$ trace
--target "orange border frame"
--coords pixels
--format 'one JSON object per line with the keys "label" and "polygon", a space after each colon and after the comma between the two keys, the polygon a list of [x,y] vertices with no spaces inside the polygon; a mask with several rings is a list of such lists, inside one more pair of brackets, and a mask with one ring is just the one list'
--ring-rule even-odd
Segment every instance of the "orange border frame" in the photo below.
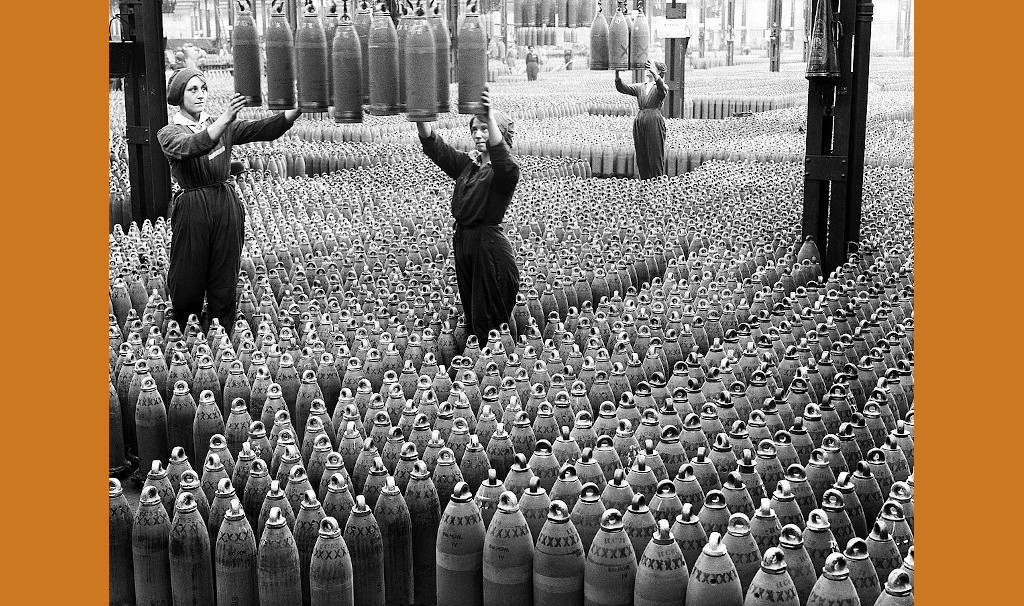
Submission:
{"label": "orange border frame", "polygon": [[104,422],[106,331],[100,322],[106,309],[106,216],[103,194],[107,187],[107,85],[103,78],[107,52],[101,36],[108,23],[100,2],[7,5],[8,26],[4,28],[5,55],[4,96],[5,126],[2,239],[11,270],[3,296],[10,346],[4,348],[5,398],[10,430],[3,449],[14,465],[6,486],[23,506],[8,508],[4,536],[4,602],[10,604],[107,604],[107,529],[102,526],[102,484],[107,463],[107,426]]}
{"label": "orange border frame", "polygon": [[[13,504],[5,518],[6,573],[15,583],[5,587],[6,604],[106,604],[106,530],[102,525],[102,471],[106,461],[105,324],[105,218],[107,89],[103,77],[106,55],[100,34],[108,18],[96,1],[61,7],[10,6],[7,51],[7,105],[4,197],[7,216],[2,227],[10,277],[4,301],[9,319],[4,360],[9,431],[4,436]],[[925,404],[918,422],[926,428],[915,450],[925,465],[917,471],[919,571],[918,604],[999,604],[1008,584],[1019,580],[1020,547],[1011,535],[1021,524],[1014,468],[996,485],[994,472],[1015,464],[1009,453],[1020,424],[995,416],[1017,407],[1012,340],[992,332],[1014,323],[1019,302],[1015,272],[999,273],[1002,260],[1016,261],[1021,214],[1003,175],[1020,175],[1016,110],[1019,103],[1019,32],[994,32],[992,27],[1022,23],[1018,2],[971,3],[949,0],[916,0],[917,100],[916,166],[921,174],[917,212],[918,361],[917,400]]]}

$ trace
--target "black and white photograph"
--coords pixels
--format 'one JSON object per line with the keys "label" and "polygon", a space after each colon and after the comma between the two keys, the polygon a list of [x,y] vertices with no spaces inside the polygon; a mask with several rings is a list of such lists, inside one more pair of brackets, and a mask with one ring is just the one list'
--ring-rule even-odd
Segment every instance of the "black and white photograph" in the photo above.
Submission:
{"label": "black and white photograph", "polygon": [[286,606],[911,606],[914,602],[915,0],[109,0],[109,604],[113,605]]}

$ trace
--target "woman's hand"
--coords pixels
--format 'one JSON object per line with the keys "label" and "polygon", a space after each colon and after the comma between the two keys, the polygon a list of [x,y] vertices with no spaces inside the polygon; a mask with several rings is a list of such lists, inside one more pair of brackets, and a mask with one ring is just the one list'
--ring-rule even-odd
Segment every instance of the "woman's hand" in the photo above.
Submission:
{"label": "woman's hand", "polygon": [[655,68],[652,61],[648,60],[645,67],[648,72],[650,73],[655,80],[659,77],[659,74]]}
{"label": "woman's hand", "polygon": [[236,92],[232,97],[229,102],[227,110],[218,117],[216,121],[208,127],[207,132],[212,141],[218,141],[228,127],[228,125],[236,120],[238,112],[246,105],[246,100],[244,96]]}
{"label": "woman's hand", "polygon": [[493,105],[490,92],[489,87],[485,86],[481,96],[481,104],[483,105],[488,121],[488,146],[495,146],[501,143],[503,138],[495,116],[493,112]]}
{"label": "woman's hand", "polygon": [[485,86],[482,93],[481,98],[481,103],[489,120],[491,117],[491,113],[492,105],[489,87]]}
{"label": "woman's hand", "polygon": [[246,106],[246,98],[241,94],[236,92],[230,100],[228,108],[224,115],[228,122],[233,122],[237,117],[238,112]]}

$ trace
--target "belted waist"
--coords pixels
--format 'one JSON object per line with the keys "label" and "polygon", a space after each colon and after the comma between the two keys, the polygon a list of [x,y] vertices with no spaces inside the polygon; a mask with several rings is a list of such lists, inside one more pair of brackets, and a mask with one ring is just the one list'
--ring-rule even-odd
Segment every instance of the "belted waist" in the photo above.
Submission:
{"label": "belted waist", "polygon": [[457,222],[455,224],[455,231],[461,231],[478,229],[483,228],[497,228],[504,232],[504,223],[479,223],[471,225],[467,225]]}
{"label": "belted waist", "polygon": [[224,185],[228,185],[228,181],[221,181],[208,184],[191,187],[183,189],[178,195],[183,195],[186,193],[203,189],[212,188]]}

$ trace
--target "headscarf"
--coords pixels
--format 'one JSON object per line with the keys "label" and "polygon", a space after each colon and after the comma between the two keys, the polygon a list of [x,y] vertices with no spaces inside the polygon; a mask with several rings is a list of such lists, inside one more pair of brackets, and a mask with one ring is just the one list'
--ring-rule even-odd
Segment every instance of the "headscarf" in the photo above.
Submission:
{"label": "headscarf", "polygon": [[[513,138],[515,134],[514,127],[514,121],[506,114],[500,110],[492,109],[491,111],[496,121],[503,138],[507,146],[511,149],[513,142]],[[485,114],[477,114],[470,122],[470,129],[472,133],[472,127],[473,119],[478,119],[487,125],[489,117]]]}
{"label": "headscarf", "polygon": [[178,70],[173,73],[168,81],[167,90],[167,103],[170,105],[180,106],[182,104],[184,91],[187,84],[192,78],[198,76],[205,82],[206,78],[202,71],[195,68],[186,67]]}

